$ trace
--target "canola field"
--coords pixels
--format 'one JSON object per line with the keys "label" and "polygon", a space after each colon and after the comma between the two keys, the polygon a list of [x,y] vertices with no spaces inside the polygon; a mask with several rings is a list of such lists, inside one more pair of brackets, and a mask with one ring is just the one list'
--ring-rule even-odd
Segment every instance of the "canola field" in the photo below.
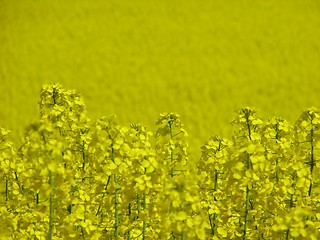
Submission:
{"label": "canola field", "polygon": [[196,153],[204,141],[213,134],[231,136],[232,130],[229,126],[235,110],[240,107],[251,106],[261,110],[264,117],[281,116],[293,122],[302,110],[312,106],[318,107],[320,50],[320,6],[318,0],[256,1],[242,0],[238,1],[206,0],[171,1],[121,0],[96,1],[80,0],[75,3],[67,1],[32,1],[2,0],[0,4],[0,125],[13,131],[13,136],[22,136],[23,129],[38,116],[37,107],[39,91],[44,83],[57,82],[70,89],[77,89],[84,96],[88,109],[88,115],[93,118],[115,114],[122,124],[141,123],[153,130],[154,121],[161,112],[178,112],[182,118]]}
{"label": "canola field", "polygon": [[150,0],[123,0],[35,1],[1,0],[0,6],[0,222],[2,229],[0,239],[237,239],[306,239],[315,240],[320,238],[320,173],[319,169],[320,139],[320,112],[319,108],[320,74],[320,3],[315,0],[252,1],[194,0]]}
{"label": "canola field", "polygon": [[161,113],[157,120],[155,133],[148,131],[141,124],[132,124],[128,127],[119,125],[115,117],[102,117],[92,121],[87,116],[83,99],[76,91],[63,89],[59,84],[43,85],[39,102],[40,118],[28,127],[23,143],[18,146],[9,141],[9,131],[0,127],[0,177],[3,182],[0,203],[1,239],[116,239],[204,239],[286,239],[304,239],[317,240],[320,236],[320,170],[319,166],[320,142],[320,109],[310,108],[302,112],[294,125],[277,116],[266,121],[260,118],[253,108],[240,108],[231,123],[238,129],[230,139],[213,136],[201,147],[201,156],[199,160],[190,156],[186,131],[183,127],[180,116],[174,113]]}

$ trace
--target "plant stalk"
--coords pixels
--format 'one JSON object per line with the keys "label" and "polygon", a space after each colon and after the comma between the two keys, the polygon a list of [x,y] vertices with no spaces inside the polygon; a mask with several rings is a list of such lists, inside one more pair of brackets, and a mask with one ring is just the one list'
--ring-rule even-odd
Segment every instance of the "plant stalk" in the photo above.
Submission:
{"label": "plant stalk", "polygon": [[53,189],[54,188],[53,183],[53,174],[51,170],[49,170],[49,180],[51,192],[50,193],[50,209],[49,226],[49,240],[52,240],[53,238],[53,203],[54,199],[52,198],[54,198]]}

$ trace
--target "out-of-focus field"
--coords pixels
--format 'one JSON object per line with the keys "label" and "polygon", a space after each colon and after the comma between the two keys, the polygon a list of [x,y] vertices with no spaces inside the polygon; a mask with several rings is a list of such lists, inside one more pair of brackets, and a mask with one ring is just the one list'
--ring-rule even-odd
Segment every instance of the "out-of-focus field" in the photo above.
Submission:
{"label": "out-of-focus field", "polygon": [[37,102],[42,84],[50,82],[59,82],[66,88],[79,90],[84,97],[90,117],[95,118],[105,115],[116,114],[122,124],[136,123],[140,122],[152,128],[159,114],[163,112],[179,112],[189,134],[190,145],[199,147],[209,136],[216,134],[229,136],[231,132],[229,124],[233,117],[235,108],[249,105],[261,109],[261,115],[265,117],[279,115],[293,122],[302,110],[311,106],[319,107],[320,77],[320,4],[319,0],[273,0],[267,1],[183,0],[120,0],[70,1],[0,0],[0,126],[11,129],[17,137],[25,126],[37,117]]}

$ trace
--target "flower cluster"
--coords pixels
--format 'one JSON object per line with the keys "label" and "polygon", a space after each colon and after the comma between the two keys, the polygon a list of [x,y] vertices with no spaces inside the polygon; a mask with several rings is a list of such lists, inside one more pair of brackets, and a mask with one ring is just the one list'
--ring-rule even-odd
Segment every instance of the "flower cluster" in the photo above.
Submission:
{"label": "flower cluster", "polygon": [[202,148],[202,156],[198,167],[201,177],[198,185],[201,194],[202,206],[206,209],[210,225],[210,234],[213,239],[308,239],[314,240],[320,238],[320,226],[319,215],[320,211],[318,182],[320,175],[316,164],[317,160],[319,141],[319,124],[318,120],[320,111],[315,109],[306,110],[292,127],[285,119],[275,117],[266,122],[263,121],[256,116],[256,110],[249,108],[239,109],[236,119],[232,123],[237,127],[232,142],[217,136],[210,139]]}
{"label": "flower cluster", "polygon": [[21,145],[17,148],[9,139],[9,131],[0,128],[0,173],[1,181],[0,207],[1,239],[181,239],[320,239],[320,173],[318,163],[320,148],[320,111],[314,108],[305,110],[293,126],[280,117],[264,121],[258,118],[255,110],[251,108],[239,109],[233,124],[236,129],[231,140],[215,136],[210,138],[201,149],[201,156],[199,160],[192,158],[188,151],[187,133],[177,113],[164,113],[159,116],[155,133],[150,132],[141,124],[132,124],[127,127],[119,125],[115,116],[105,117],[92,121],[88,118],[83,100],[77,92],[63,89],[58,83],[43,86],[39,102],[40,118],[28,127]]}

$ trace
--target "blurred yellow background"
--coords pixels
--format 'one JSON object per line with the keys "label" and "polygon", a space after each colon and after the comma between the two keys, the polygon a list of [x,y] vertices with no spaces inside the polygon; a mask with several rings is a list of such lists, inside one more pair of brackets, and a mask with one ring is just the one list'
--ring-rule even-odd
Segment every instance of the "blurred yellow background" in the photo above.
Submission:
{"label": "blurred yellow background", "polygon": [[121,124],[140,123],[152,129],[159,114],[163,112],[176,112],[180,114],[188,132],[190,144],[197,148],[209,137],[216,134],[228,137],[232,133],[229,124],[233,117],[235,108],[246,106],[253,106],[261,110],[260,115],[264,117],[279,115],[291,121],[295,120],[301,111],[308,107],[314,106],[319,107],[320,77],[320,4],[319,0],[271,0],[267,1],[245,0],[99,0],[84,0],[72,1],[68,0],[0,0],[0,126],[13,130],[15,137],[34,119],[38,116],[37,105],[40,89],[44,83],[59,82],[67,89],[77,89],[83,96],[86,103],[89,116],[95,118],[105,115],[116,114]]}

